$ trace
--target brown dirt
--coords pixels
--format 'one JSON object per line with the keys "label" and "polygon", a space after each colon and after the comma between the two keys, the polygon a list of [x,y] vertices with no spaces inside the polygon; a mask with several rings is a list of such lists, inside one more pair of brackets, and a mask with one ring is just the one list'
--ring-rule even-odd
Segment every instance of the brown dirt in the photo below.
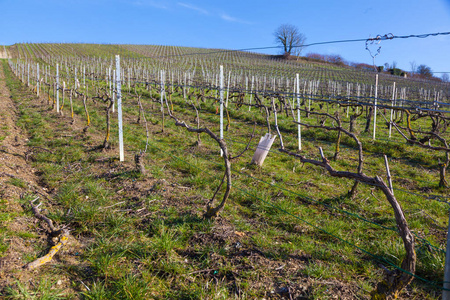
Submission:
{"label": "brown dirt", "polygon": [[[47,233],[47,228],[36,219],[31,213],[31,207],[22,199],[29,194],[40,198],[43,208],[51,210],[51,201],[45,187],[39,185],[40,180],[27,157],[33,149],[27,146],[28,138],[27,134],[16,125],[18,112],[10,96],[10,92],[5,83],[3,68],[0,68],[0,116],[1,120],[0,135],[1,139],[0,152],[0,211],[6,216],[13,216],[0,223],[0,232],[6,232],[6,238],[1,242],[9,246],[5,253],[0,253],[0,296],[5,287],[17,284],[19,282],[34,285],[41,274],[41,270],[28,271],[22,268],[26,265],[26,257],[32,257],[36,258],[45,254],[50,246]],[[58,286],[63,289],[68,287],[70,280],[63,275],[58,280]],[[68,244],[73,250],[78,248],[77,243],[71,236]],[[61,259],[58,253],[50,264],[56,263]],[[65,259],[65,263],[78,264],[76,260]]]}
{"label": "brown dirt", "polygon": [[[360,288],[352,284],[332,279],[328,280],[316,279],[303,275],[301,271],[311,264],[322,263],[312,258],[309,254],[300,252],[296,253],[291,253],[283,259],[275,258],[262,251],[256,246],[252,246],[251,238],[256,232],[247,231],[243,232],[237,231],[233,224],[228,220],[223,218],[218,218],[214,224],[213,230],[209,233],[197,233],[188,241],[189,247],[185,250],[179,251],[178,255],[194,266],[204,253],[204,248],[219,247],[223,249],[224,255],[219,255],[215,253],[209,254],[209,261],[208,268],[198,270],[186,279],[195,283],[195,277],[200,277],[204,280],[214,282],[225,282],[231,294],[241,297],[240,282],[245,282],[253,291],[257,291],[258,298],[265,299],[312,299],[313,290],[319,286],[328,291],[331,299],[364,299],[364,297],[358,296]],[[229,271],[222,271],[224,266],[234,266]],[[249,273],[257,273],[257,277],[245,275]]]}
{"label": "brown dirt", "polygon": [[11,58],[7,51],[2,47],[4,46],[0,46],[0,59],[6,59]]}

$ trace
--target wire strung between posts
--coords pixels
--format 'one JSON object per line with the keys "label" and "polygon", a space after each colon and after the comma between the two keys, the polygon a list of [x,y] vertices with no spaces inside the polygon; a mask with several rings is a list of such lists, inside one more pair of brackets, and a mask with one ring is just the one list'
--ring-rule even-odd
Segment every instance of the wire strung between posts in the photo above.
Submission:
{"label": "wire strung between posts", "polygon": [[[427,196],[400,189],[396,188],[394,189],[413,195],[422,197],[427,199],[434,200],[450,205],[450,202],[442,199],[448,198],[443,196],[435,195]],[[317,98],[320,95],[309,95],[304,95],[312,100],[321,101],[331,103],[340,103],[340,100],[330,100],[331,98],[330,96],[329,99]],[[436,102],[429,102],[419,101],[405,100],[399,99],[399,101],[408,102],[416,104],[436,104]],[[286,95],[292,97],[295,93],[288,93],[278,92],[273,95]],[[372,102],[360,102],[355,102],[355,105],[372,105]],[[211,87],[203,86],[202,87],[196,86],[188,86],[191,88],[207,88],[211,89]],[[379,101],[384,101],[389,103],[392,101],[390,100],[378,98]],[[135,83],[149,84],[149,82],[132,81]],[[167,85],[171,86],[172,85],[178,87],[183,87],[183,85],[169,84]],[[429,110],[426,109],[415,107],[414,110]],[[447,103],[437,102],[441,105],[450,105]],[[366,99],[373,99],[373,97],[359,97]],[[383,108],[384,106],[379,103],[378,107]],[[95,78],[96,81],[103,81],[103,80]],[[271,91],[264,91],[270,95]],[[277,151],[270,151],[280,154],[282,154]],[[58,90],[62,90],[62,88],[58,88]],[[256,93],[259,91],[255,91],[255,95]],[[443,112],[448,112],[446,111],[440,111]],[[247,90],[242,90],[247,92]]]}
{"label": "wire strung between posts", "polygon": [[[403,189],[397,188],[393,188],[395,190],[416,196],[421,197],[425,199],[437,201],[446,204],[450,206],[450,201],[446,201],[445,199],[450,199],[450,197],[448,197],[437,195],[429,195],[429,196],[412,192]],[[303,195],[293,192],[289,190],[285,190],[294,193],[299,196],[306,198],[309,200],[315,202],[320,203],[320,201],[315,200],[311,198],[308,199],[308,196]],[[288,155],[275,150],[267,149],[270,153],[275,153],[282,156],[288,156]],[[246,144],[242,142],[228,138],[224,139],[235,143]],[[365,219],[360,216],[357,217],[368,222],[373,223],[373,222]],[[277,188],[284,189],[270,183],[264,182]],[[380,187],[379,185],[367,183],[369,185],[373,186]],[[331,144],[331,142],[323,141],[324,143]],[[208,112],[204,110],[201,110],[205,113],[208,114]],[[263,182],[262,180],[252,177],[256,180],[259,180]],[[347,213],[351,214],[351,213],[344,211],[341,212]],[[211,116],[216,116],[212,114],[209,114]],[[405,178],[397,176],[395,177],[401,178]],[[330,206],[329,207],[336,209],[338,209]],[[247,174],[241,173],[247,176]],[[442,249],[436,248],[442,251]],[[375,223],[373,224],[379,225]],[[389,229],[391,228],[386,228]]]}
{"label": "wire strung between posts", "polygon": [[[429,196],[412,192],[402,189],[398,188],[394,188],[394,190],[396,190],[407,193],[412,195],[421,197],[425,199],[431,200],[435,200],[442,203],[446,204],[450,206],[450,201],[448,201],[444,199],[449,199],[450,200],[450,197],[443,196],[439,195],[429,195]],[[289,156],[288,154],[277,151],[275,150],[267,149],[265,149],[271,153],[275,153],[278,155],[287,157]],[[225,138],[225,140],[245,145],[246,143],[232,139],[228,138]],[[211,113],[209,113],[205,110],[199,109],[199,111],[203,111],[206,114],[210,116],[216,116]],[[321,141],[324,143],[329,144],[333,144],[333,143],[326,141]],[[381,187],[375,184],[371,184],[367,183],[369,185],[376,186]],[[374,153],[376,152],[371,152],[366,150],[365,152],[368,153]],[[407,178],[397,176],[395,176],[399,178],[408,179]],[[265,127],[262,124],[261,127]],[[254,144],[252,145],[256,145],[258,144]]]}
{"label": "wire strung between posts", "polygon": [[[415,38],[421,38],[421,39],[429,37],[450,35],[450,32],[436,32],[438,33],[415,34],[405,35],[401,35],[397,36],[390,33],[383,35],[377,35],[376,37],[372,38],[349,39],[318,42],[300,45],[294,45],[291,47],[296,48],[309,47],[313,46],[322,45],[342,43],[361,42],[366,42],[366,49],[368,43],[374,43],[378,42],[385,40],[402,39]],[[208,55],[221,53],[238,52],[244,52],[258,50],[281,49],[284,47],[282,46],[267,46],[263,47],[256,47],[236,49],[220,50],[214,50],[206,52],[198,52],[178,54],[165,55],[155,56],[146,56],[144,57],[159,58],[163,58],[178,57],[198,55]],[[436,73],[450,73],[450,72],[433,72]],[[205,50],[209,50],[206,47]],[[130,58],[133,59],[138,59],[136,58]]]}
{"label": "wire strung between posts", "polygon": [[[446,106],[450,108],[450,103],[435,101],[426,101],[402,99],[397,99],[397,101],[401,101],[404,105],[400,108],[407,110],[416,112],[421,111],[427,111],[445,113],[450,113],[450,110],[441,110],[431,109],[420,106],[420,105],[439,106]],[[334,104],[342,104],[340,103],[348,104],[348,100],[346,97],[345,99],[338,95],[335,95],[333,100],[331,94],[330,96],[315,94],[303,94],[303,97],[307,97],[312,101],[319,101]],[[288,98],[296,95],[295,93],[280,91],[272,92],[274,91],[254,90],[250,94],[263,94],[267,97],[273,96],[274,97],[284,96]],[[372,106],[375,97],[353,96],[348,99],[351,99],[353,105]],[[171,87],[185,87],[195,89],[207,89],[217,91],[219,91],[219,87],[214,87],[206,85],[185,85],[168,83],[164,85]],[[385,99],[377,97],[378,102],[377,107],[382,108],[390,108],[392,101],[391,99]],[[244,92],[248,94],[250,90],[242,89],[238,89],[234,88],[231,92],[238,93]],[[148,85],[152,82],[142,81],[130,81],[133,83],[144,84]],[[93,81],[103,82],[104,80],[96,78]],[[405,104],[410,104],[410,106],[405,106]],[[58,90],[62,90],[62,88],[58,88]],[[382,104],[386,102],[386,106]],[[245,102],[243,105],[247,105]]]}
{"label": "wire strung between posts", "polygon": [[[338,40],[319,42],[312,43],[301,45],[294,45],[291,47],[295,48],[308,47],[320,45],[334,44],[341,43],[363,42],[370,41],[377,41],[398,39],[419,38],[426,38],[432,36],[446,35],[450,35],[450,32],[443,32],[441,33],[431,33],[414,35],[414,34],[409,35],[397,36],[390,34],[382,35],[384,36],[379,35],[373,38],[367,38]],[[214,50],[207,52],[196,52],[192,53],[178,54],[158,56],[150,56],[153,58],[164,58],[177,57],[197,55],[208,55],[221,53],[234,52],[239,52],[259,50],[280,49],[284,46],[264,46],[262,47],[256,47],[236,49],[222,50]]]}
{"label": "wire strung between posts", "polygon": [[[397,99],[397,101],[401,101],[403,105],[402,108],[412,111],[428,111],[446,113],[450,113],[450,110],[444,110],[430,109],[422,106],[430,106],[434,107],[439,106],[450,106],[450,104],[448,103],[436,101],[424,101],[401,99]],[[308,97],[313,101],[322,101],[328,103],[340,103],[340,100],[345,100],[337,94],[334,99],[332,99],[331,95],[328,95],[328,100],[326,95],[312,94],[304,94],[303,97]],[[253,94],[262,93],[268,96],[279,96],[292,97],[297,94],[283,91],[275,91],[277,92],[262,90],[252,90],[249,92]],[[166,85],[174,87],[181,87],[197,89],[202,89],[219,90],[219,86],[207,85],[187,85],[172,83],[167,83]],[[354,105],[373,105],[374,97],[369,97],[361,96],[359,97],[353,96],[346,100],[351,99]],[[249,93],[248,89],[233,87],[232,92],[243,93],[241,92]],[[147,81],[129,80],[132,84],[143,84],[148,85],[152,83]],[[392,99],[384,99],[377,96],[377,101],[387,103],[387,106],[391,105]],[[92,81],[103,82],[103,79],[96,77],[88,80]],[[74,79],[77,77],[70,75],[64,77]],[[385,108],[381,103],[376,106],[381,108]],[[153,83],[158,84],[157,80],[153,80]],[[377,38],[372,38],[372,40],[377,40]],[[436,34],[427,34],[431,36]],[[410,106],[405,106],[405,104],[409,104]],[[343,83],[347,81],[339,81]],[[379,38],[381,39],[388,39],[387,38]],[[60,91],[62,88],[58,88]]]}
{"label": "wire strung between posts", "polygon": [[[450,205],[450,202],[441,199],[447,198],[446,197],[435,195],[427,196],[419,194],[396,188],[394,189],[417,196],[423,197],[427,199],[434,200]],[[320,95],[306,94],[308,95],[302,95],[314,101],[320,101],[330,103],[341,103],[340,99],[332,100],[330,96],[329,99],[325,99]],[[402,99],[398,99],[398,101],[402,101],[404,103],[425,104],[432,105],[438,104],[442,106],[450,106],[450,104],[442,102],[438,102],[434,101],[433,102],[419,101],[408,100]],[[290,97],[297,94],[293,93],[283,92],[259,91],[254,91],[255,94],[259,92],[263,92],[270,96],[277,96],[284,95]],[[401,36],[397,37],[389,35],[383,36],[378,36],[369,40],[378,40],[398,38],[402,38],[413,37],[413,35],[407,36]],[[218,89],[218,87],[204,86],[192,85],[188,85],[189,88],[214,89]],[[352,104],[359,105],[374,105],[371,101],[359,101]],[[419,110],[434,111],[436,110],[427,109],[416,106],[411,108],[411,110],[417,111]],[[432,35],[437,35],[441,33],[436,33],[437,34],[431,34],[417,35],[417,37],[423,38]],[[181,87],[185,87],[185,85],[167,83],[168,86]],[[390,104],[391,99],[385,99],[377,98],[378,101],[382,101]],[[133,83],[150,84],[150,82],[144,81],[132,81]],[[374,99],[374,97],[353,97],[358,99]],[[248,92],[248,90],[244,89],[238,89],[239,92]],[[94,81],[104,81],[104,80],[96,78],[95,77]],[[382,108],[384,107],[382,104],[378,104],[378,107]],[[282,154],[277,151],[270,151],[280,154]],[[450,111],[444,111],[440,110],[439,112],[450,112]],[[60,86],[57,90],[63,90]],[[65,76],[71,78],[77,78],[70,76]],[[407,107],[403,107],[404,109],[408,109]],[[443,34],[450,34],[450,33],[442,33]],[[236,88],[235,90],[232,92],[236,92]],[[390,108],[388,106],[385,107]]]}
{"label": "wire strung between posts", "polygon": [[[265,200],[249,193],[245,190],[241,189],[239,186],[235,186],[236,189],[252,197],[270,205],[271,206],[299,220],[327,234],[339,240],[344,243],[354,247],[367,254],[380,261],[382,261],[399,270],[425,282],[433,286],[435,286],[441,289],[445,289],[443,287],[437,286],[431,281],[429,281],[421,277],[411,273],[394,264],[385,258],[381,257],[370,252],[350,242],[339,237],[334,234],[307,221],[302,219],[296,215],[281,208],[268,201]],[[187,162],[180,158],[165,151],[160,149],[153,145],[149,145],[152,147],[170,155],[171,156],[181,161],[186,163],[195,168],[210,175],[210,173]]]}

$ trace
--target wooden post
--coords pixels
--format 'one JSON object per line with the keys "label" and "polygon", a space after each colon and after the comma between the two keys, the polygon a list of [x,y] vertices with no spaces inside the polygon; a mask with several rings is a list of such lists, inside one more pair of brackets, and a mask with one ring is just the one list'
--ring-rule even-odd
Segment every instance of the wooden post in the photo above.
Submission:
{"label": "wooden post", "polygon": [[385,154],[384,156],[385,166],[386,168],[388,184],[392,194],[394,194],[392,182],[392,180],[389,167],[388,162],[387,156]]}

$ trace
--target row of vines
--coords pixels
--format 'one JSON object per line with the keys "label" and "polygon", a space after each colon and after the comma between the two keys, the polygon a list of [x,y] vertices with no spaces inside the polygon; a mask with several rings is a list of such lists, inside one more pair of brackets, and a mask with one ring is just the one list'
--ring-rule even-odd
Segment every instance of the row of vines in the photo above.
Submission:
{"label": "row of vines", "polygon": [[[403,245],[402,257],[395,262],[385,259],[386,280],[380,282],[372,294],[373,298],[395,295],[414,279],[430,281],[416,275],[416,266],[421,264],[423,244],[440,257],[444,256],[442,230],[421,228],[416,222],[410,225],[403,205],[411,206],[407,199],[413,195],[421,201],[413,205],[423,206],[424,201],[430,203],[427,215],[438,223],[445,222],[448,202],[448,182],[446,175],[450,161],[449,132],[449,85],[428,82],[412,81],[384,76],[376,83],[374,74],[343,70],[333,70],[325,66],[309,66],[291,62],[280,62],[253,54],[210,50],[202,50],[176,47],[144,46],[23,44],[17,45],[16,58],[9,61],[14,73],[59,114],[69,113],[75,123],[73,103],[78,100],[83,104],[85,125],[83,131],[88,134],[91,123],[89,111],[102,109],[105,113],[104,142],[98,148],[109,149],[114,132],[117,85],[115,63],[109,53],[119,50],[126,56],[121,59],[121,89],[125,110],[137,116],[137,122],[146,125],[146,135],[142,137],[142,149],[133,149],[137,169],[144,173],[146,152],[152,141],[146,122],[160,124],[163,133],[169,122],[197,136],[197,145],[205,143],[217,149],[216,161],[222,161],[220,169],[223,173],[215,191],[206,204],[205,218],[216,218],[227,204],[244,158],[261,146],[254,139],[256,130],[267,134],[274,146],[265,148],[269,160],[296,161],[303,165],[313,166],[310,172],[326,172],[330,178],[338,178],[336,190],[344,183],[352,183],[347,195],[355,201],[369,189],[376,189],[379,196],[384,197],[386,203],[378,205],[391,207],[388,216],[395,225],[393,230]],[[396,188],[389,169],[390,147],[417,153],[417,157],[395,157],[396,170],[407,164],[427,169],[433,184],[427,183],[426,194],[417,182],[408,187]],[[411,182],[415,181],[403,174],[401,180]],[[371,220],[360,218],[374,226],[379,226]],[[344,211],[344,215],[354,215],[355,211]],[[219,127],[226,132],[224,138],[219,133]],[[202,140],[201,135],[209,137],[208,141]],[[362,249],[367,255],[375,252]],[[97,50],[104,55],[96,55]]]}

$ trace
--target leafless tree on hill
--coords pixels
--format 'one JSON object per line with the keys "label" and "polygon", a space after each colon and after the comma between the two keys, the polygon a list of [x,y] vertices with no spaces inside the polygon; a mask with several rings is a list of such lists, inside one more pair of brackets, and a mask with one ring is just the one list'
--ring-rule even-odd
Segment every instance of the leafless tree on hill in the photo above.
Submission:
{"label": "leafless tree on hill", "polygon": [[299,30],[296,26],[289,24],[282,24],[275,30],[274,34],[276,43],[283,47],[283,53],[285,56],[289,56],[292,54],[299,56],[300,54],[306,38],[303,34],[299,32]]}

